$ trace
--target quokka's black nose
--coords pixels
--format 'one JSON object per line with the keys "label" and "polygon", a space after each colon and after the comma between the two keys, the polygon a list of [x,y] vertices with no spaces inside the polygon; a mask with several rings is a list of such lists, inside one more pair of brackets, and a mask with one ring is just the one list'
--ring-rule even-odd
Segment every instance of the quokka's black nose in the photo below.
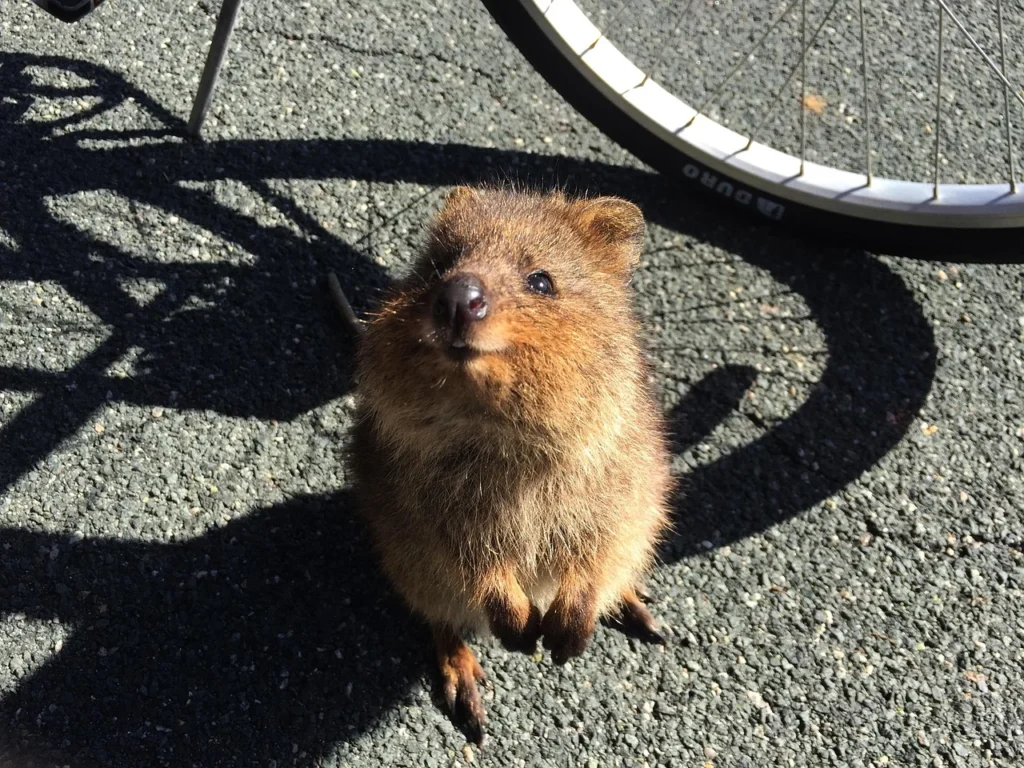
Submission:
{"label": "quokka's black nose", "polygon": [[488,306],[482,283],[474,275],[457,275],[444,283],[440,288],[435,298],[433,310],[435,320],[439,326],[450,330],[456,334],[461,334],[467,326],[476,321],[482,320],[487,314]]}

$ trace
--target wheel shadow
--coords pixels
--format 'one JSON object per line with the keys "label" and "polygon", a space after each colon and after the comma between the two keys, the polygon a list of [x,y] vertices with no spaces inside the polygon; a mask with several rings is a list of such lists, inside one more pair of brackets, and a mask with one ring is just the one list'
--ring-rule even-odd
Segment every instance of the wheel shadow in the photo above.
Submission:
{"label": "wheel shadow", "polygon": [[[824,500],[858,479],[903,438],[929,393],[938,360],[932,328],[903,280],[880,261],[867,255],[824,250],[765,231],[757,247],[751,248],[746,234],[720,230],[715,242],[761,268],[801,297],[824,338],[829,359],[819,380],[797,410],[757,439],[688,474],[677,514],[675,536],[663,553],[669,562],[745,538],[785,521]],[[734,408],[758,374],[746,366],[724,366],[693,386],[671,414],[678,452],[695,444]]]}
{"label": "wheel shadow", "polygon": [[[360,312],[385,271],[280,197],[273,201],[305,234],[267,226],[217,203],[211,194],[153,181],[153,168],[177,182],[239,181],[272,197],[268,181],[295,179],[418,183],[431,187],[511,178],[621,194],[639,203],[651,221],[712,243],[759,267],[800,295],[825,337],[829,358],[820,384],[794,414],[757,440],[689,473],[666,557],[670,562],[756,533],[802,512],[855,480],[900,441],[915,413],[928,393],[936,366],[932,331],[902,279],[868,254],[818,247],[722,213],[650,173],[584,161],[465,146],[377,140],[233,141],[199,144],[179,140],[182,123],[106,68],[61,58],[0,54],[0,122],[7,137],[0,200],[4,230],[17,247],[0,246],[0,281],[55,281],[112,329],[105,341],[66,372],[54,374],[16,366],[0,367],[0,390],[29,392],[35,399],[0,430],[0,496],[72,436],[107,402],[204,410],[232,416],[290,420],[347,392],[350,351],[318,280],[334,269]],[[73,757],[76,766],[259,765],[288,756],[301,766],[374,724],[427,669],[420,631],[382,589],[345,492],[333,497],[307,497],[262,510],[182,545],[88,539],[80,543],[17,528],[0,529],[0,611],[59,621],[72,628],[66,645],[0,704],[0,723],[11,723],[11,740],[27,749]],[[253,255],[252,265],[145,262],[53,216],[45,199],[103,188],[196,224]],[[100,97],[90,116],[133,99],[154,119],[152,128],[100,133],[69,120],[43,124],[20,120],[39,96],[55,96],[29,75],[32,67],[65,69],[90,83],[81,93]],[[671,415],[677,452],[702,439],[733,411],[757,375],[752,369],[728,365],[693,385]],[[127,279],[155,281],[165,288],[143,306],[121,287]],[[106,375],[107,367],[133,349],[140,350],[136,375],[126,381]]]}

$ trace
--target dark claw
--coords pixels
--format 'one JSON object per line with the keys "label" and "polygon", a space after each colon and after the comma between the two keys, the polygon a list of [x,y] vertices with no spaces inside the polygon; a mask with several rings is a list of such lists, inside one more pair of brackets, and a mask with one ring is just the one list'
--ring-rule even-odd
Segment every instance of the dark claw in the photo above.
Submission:
{"label": "dark claw", "polygon": [[467,717],[464,723],[463,730],[465,737],[479,748],[483,746],[485,739],[485,733],[483,724],[477,720],[471,717]]}
{"label": "dark claw", "polygon": [[476,694],[476,701],[472,703],[468,702],[463,703],[462,708],[464,713],[463,724],[464,732],[467,738],[479,747],[482,746],[485,739],[485,732],[484,725],[486,720],[482,706],[479,700],[479,694]]}
{"label": "dark claw", "polygon": [[638,598],[630,596],[626,596],[618,615],[613,621],[627,634],[649,643],[663,645],[667,645],[667,640],[652,615]]}
{"label": "dark claw", "polygon": [[644,639],[648,642],[659,645],[667,645],[667,639],[660,631],[653,629],[646,630],[646,637]]}
{"label": "dark claw", "polygon": [[461,728],[466,738],[478,746],[482,746],[485,739],[485,727],[486,717],[479,691],[475,683],[471,681],[463,681],[457,686],[446,687],[445,694],[451,716]]}

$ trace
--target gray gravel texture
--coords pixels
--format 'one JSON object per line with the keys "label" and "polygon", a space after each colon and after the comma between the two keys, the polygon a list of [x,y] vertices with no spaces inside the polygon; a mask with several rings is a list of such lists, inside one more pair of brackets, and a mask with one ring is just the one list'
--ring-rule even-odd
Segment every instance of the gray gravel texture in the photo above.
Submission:
{"label": "gray gravel texture", "polygon": [[[1024,406],[1024,278],[1021,267],[913,262],[822,246],[733,218],[655,177],[574,114],[527,65],[477,3],[267,1],[245,7],[202,144],[180,139],[217,10],[210,2],[134,4],[112,0],[77,26],[63,26],[27,2],[4,1],[0,35],[0,763],[103,768],[404,765],[587,766],[1010,766],[1024,764]],[[489,742],[476,752],[439,708],[428,638],[382,583],[354,517],[340,460],[350,422],[350,348],[326,298],[322,276],[335,268],[360,309],[408,262],[443,191],[453,183],[499,178],[624,195],[641,203],[652,225],[636,286],[685,490],[671,542],[652,581],[653,610],[666,621],[670,644],[651,648],[603,627],[585,656],[562,668],[478,642],[488,672]],[[932,17],[926,4],[911,4],[905,22]]]}

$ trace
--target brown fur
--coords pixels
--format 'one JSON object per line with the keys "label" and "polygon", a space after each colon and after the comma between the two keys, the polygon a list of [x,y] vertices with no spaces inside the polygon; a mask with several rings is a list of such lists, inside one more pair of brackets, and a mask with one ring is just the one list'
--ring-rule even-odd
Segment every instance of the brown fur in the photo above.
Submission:
{"label": "brown fur", "polygon": [[[389,293],[361,339],[358,357],[359,412],[352,454],[358,489],[386,574],[410,606],[448,639],[439,652],[443,674],[470,703],[480,704],[458,686],[473,684],[473,674],[452,672],[450,634],[490,628],[507,647],[530,651],[540,633],[557,663],[583,652],[599,617],[619,611],[635,618],[636,594],[667,524],[667,501],[672,489],[663,424],[651,395],[629,285],[643,243],[644,223],[638,207],[614,198],[572,201],[557,193],[545,196],[457,187],[438,214],[423,253],[411,273]],[[440,280],[459,273],[475,275],[484,284],[490,309],[485,319],[473,325],[468,340],[477,355],[459,363],[445,355],[432,325],[430,298]],[[550,273],[557,295],[538,295],[525,290],[526,275],[539,268]]]}

